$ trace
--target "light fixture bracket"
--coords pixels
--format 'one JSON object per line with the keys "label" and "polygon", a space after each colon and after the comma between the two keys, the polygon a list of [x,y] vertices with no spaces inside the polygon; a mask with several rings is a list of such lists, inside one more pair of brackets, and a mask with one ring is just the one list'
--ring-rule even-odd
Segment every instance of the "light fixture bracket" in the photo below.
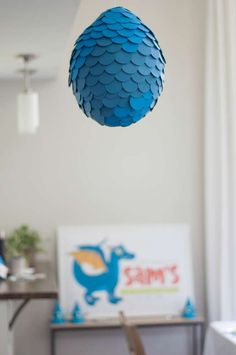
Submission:
{"label": "light fixture bracket", "polygon": [[38,55],[31,53],[22,53],[24,54],[19,54],[15,57],[21,59],[22,59],[24,63],[27,63],[32,61],[33,60],[38,58]]}

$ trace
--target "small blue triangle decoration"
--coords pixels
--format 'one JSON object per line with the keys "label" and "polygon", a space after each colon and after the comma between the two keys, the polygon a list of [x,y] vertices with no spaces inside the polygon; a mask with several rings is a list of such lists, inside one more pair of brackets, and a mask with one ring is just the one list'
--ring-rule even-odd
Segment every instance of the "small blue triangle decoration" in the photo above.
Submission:
{"label": "small blue triangle decoration", "polygon": [[182,317],[189,319],[193,319],[196,318],[196,309],[191,299],[189,297],[186,301],[182,314]]}
{"label": "small blue triangle decoration", "polygon": [[55,304],[52,314],[52,316],[51,323],[54,324],[61,324],[65,323],[65,320],[62,309],[58,301]]}
{"label": "small blue triangle decoration", "polygon": [[72,315],[71,322],[75,324],[82,323],[84,323],[85,320],[78,303],[76,301],[74,308],[72,312]]}

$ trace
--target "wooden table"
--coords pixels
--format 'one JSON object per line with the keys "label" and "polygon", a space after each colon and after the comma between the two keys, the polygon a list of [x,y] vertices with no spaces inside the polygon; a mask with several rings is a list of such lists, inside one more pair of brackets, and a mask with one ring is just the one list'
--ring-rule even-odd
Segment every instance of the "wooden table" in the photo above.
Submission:
{"label": "wooden table", "polygon": [[[192,327],[193,340],[192,355],[202,354],[204,338],[204,327],[205,323],[204,318],[200,317],[193,319],[187,319],[180,317],[174,317],[146,316],[140,317],[127,317],[129,324],[134,325],[140,328],[155,327]],[[68,331],[98,330],[100,329],[104,330],[117,329],[122,327],[118,318],[109,318],[111,319],[97,320],[88,320],[84,323],[80,324],[74,324],[68,323],[55,325],[51,324],[50,328],[51,332],[51,355],[55,355],[55,336],[57,332]],[[199,332],[199,338],[198,335],[198,330]]]}
{"label": "wooden table", "polygon": [[[0,355],[9,355],[13,354],[12,330],[15,322],[21,312],[28,302],[33,299],[56,299],[58,296],[56,284],[54,276],[51,267],[49,263],[41,263],[37,265],[37,273],[44,273],[47,278],[38,280],[30,281],[19,281],[13,282],[8,280],[0,282],[0,330],[1,328],[0,340],[1,344],[0,349]],[[12,301],[17,300],[21,301],[20,305],[14,311],[13,308]]]}

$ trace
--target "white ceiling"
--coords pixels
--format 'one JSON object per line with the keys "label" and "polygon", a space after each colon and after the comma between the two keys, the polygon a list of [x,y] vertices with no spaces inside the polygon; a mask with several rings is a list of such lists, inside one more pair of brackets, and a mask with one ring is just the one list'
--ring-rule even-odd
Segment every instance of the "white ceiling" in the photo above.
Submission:
{"label": "white ceiling", "polygon": [[31,67],[37,70],[37,78],[43,78],[50,79],[55,77],[58,69],[61,64],[71,29],[76,16],[80,0],[0,0],[0,79],[10,79],[19,77],[16,71],[22,67],[22,61],[14,57],[19,53],[34,53],[40,56],[38,59],[32,62]]}

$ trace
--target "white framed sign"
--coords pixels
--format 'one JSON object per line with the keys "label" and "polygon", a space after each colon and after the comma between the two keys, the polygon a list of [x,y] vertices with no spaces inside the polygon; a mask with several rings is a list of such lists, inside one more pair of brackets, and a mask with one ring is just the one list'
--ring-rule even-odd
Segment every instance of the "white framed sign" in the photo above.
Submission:
{"label": "white framed sign", "polygon": [[193,282],[190,240],[190,234],[188,226],[182,225],[139,225],[135,226],[100,226],[58,227],[58,260],[60,301],[64,311],[69,313],[77,301],[88,318],[101,318],[114,317],[121,309],[129,316],[148,315],[176,315],[181,312],[187,297],[193,298]]}

